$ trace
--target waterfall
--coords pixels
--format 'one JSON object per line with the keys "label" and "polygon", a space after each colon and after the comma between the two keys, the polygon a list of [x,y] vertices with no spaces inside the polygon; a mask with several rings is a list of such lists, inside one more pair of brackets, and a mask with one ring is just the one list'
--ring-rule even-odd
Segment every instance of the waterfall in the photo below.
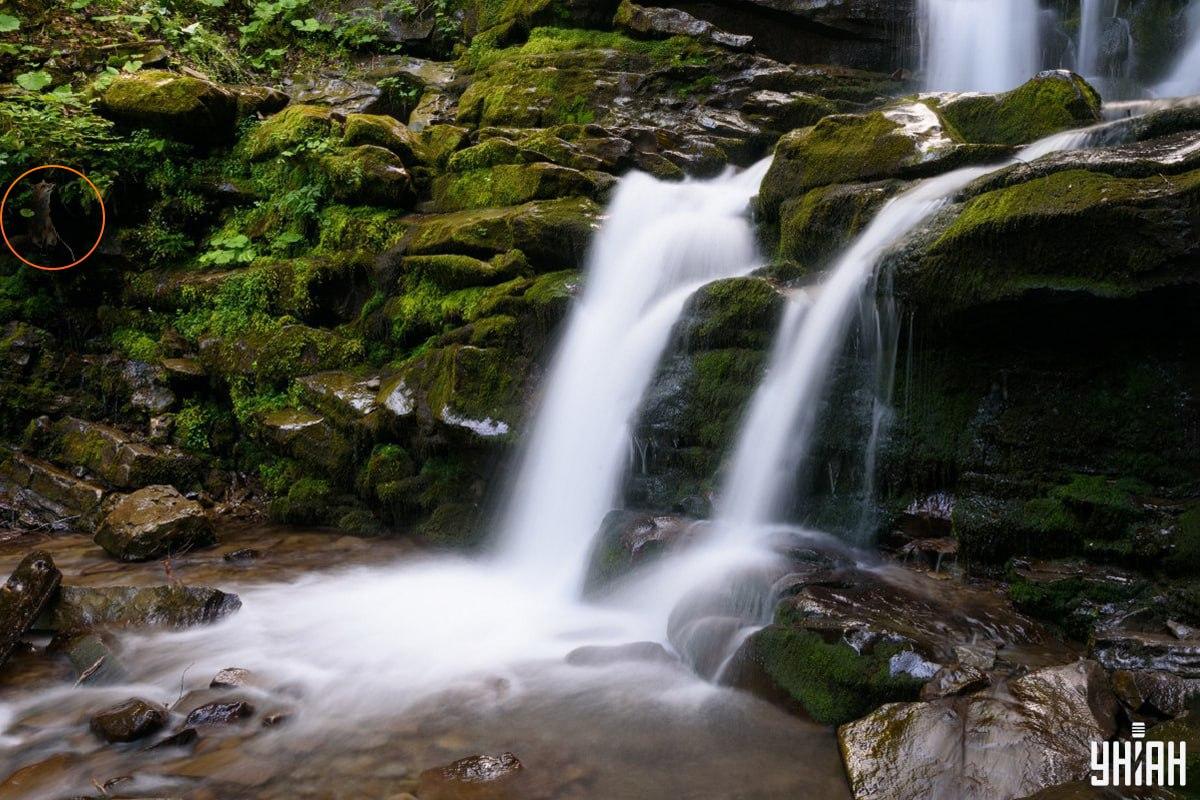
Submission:
{"label": "waterfall", "polygon": [[922,60],[926,85],[930,90],[995,92],[1012,89],[1030,78],[1040,67],[1039,21],[1040,13],[1036,0],[921,0],[924,31],[922,39]]}
{"label": "waterfall", "polygon": [[545,394],[526,447],[500,529],[501,558],[543,582],[554,581],[566,592],[575,592],[581,584],[591,541],[605,514],[613,507],[627,459],[632,420],[688,297],[700,286],[716,279],[747,273],[757,265],[755,239],[746,211],[768,166],[765,161],[749,170],[708,181],[662,182],[640,173],[624,178],[591,250],[584,293],[571,315],[545,384]]}
{"label": "waterfall", "polygon": [[[781,326],[763,380],[753,398],[734,448],[727,477],[719,496],[717,516],[723,530],[741,533],[779,520],[798,466],[809,451],[820,397],[855,310],[884,253],[937,212],[971,181],[1000,167],[967,167],[925,180],[887,203],[830,269],[803,308],[789,311],[787,318],[798,321]],[[1049,137],[1026,147],[1018,159],[1029,160],[1080,145],[1091,134],[1075,131]]]}
{"label": "waterfall", "polygon": [[1110,0],[1082,0],[1077,57],[1077,73],[1086,76],[1097,75],[1100,68],[1100,54],[1105,6]]}
{"label": "waterfall", "polygon": [[1200,0],[1193,0],[1187,12],[1187,35],[1186,44],[1181,57],[1169,77],[1156,87],[1156,94],[1161,97],[1188,96],[1200,94]]}

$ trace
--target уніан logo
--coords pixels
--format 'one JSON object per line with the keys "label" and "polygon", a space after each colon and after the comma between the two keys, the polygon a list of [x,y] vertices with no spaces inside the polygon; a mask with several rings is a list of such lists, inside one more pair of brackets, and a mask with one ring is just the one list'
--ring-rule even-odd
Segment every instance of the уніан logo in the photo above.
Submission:
{"label": "\u0443\u043d\u0456\u0430\u043d logo", "polygon": [[1145,723],[1135,722],[1132,726],[1132,739],[1112,742],[1091,742],[1091,785],[1098,787],[1148,786],[1171,787],[1187,785],[1186,741],[1145,741]]}

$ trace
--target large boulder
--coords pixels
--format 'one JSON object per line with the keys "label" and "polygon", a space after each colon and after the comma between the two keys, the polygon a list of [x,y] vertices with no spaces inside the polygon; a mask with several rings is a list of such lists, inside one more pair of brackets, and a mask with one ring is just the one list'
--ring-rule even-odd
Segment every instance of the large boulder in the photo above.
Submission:
{"label": "large boulder", "polygon": [[588,175],[571,168],[543,163],[501,165],[459,173],[451,172],[439,176],[433,183],[434,206],[437,211],[457,211],[469,209],[518,205],[535,200],[549,200],[573,195],[596,196],[602,188],[610,187],[614,179],[603,173]]}
{"label": "large boulder", "polygon": [[150,128],[169,137],[200,143],[214,143],[228,140],[232,136],[238,111],[238,101],[235,93],[207,80],[158,70],[147,70],[116,78],[101,97],[101,108],[109,117],[126,124]]}
{"label": "large boulder", "polygon": [[632,35],[649,38],[667,38],[678,35],[687,36],[711,43],[739,49],[748,47],[752,40],[751,36],[731,34],[721,30],[708,21],[700,19],[680,9],[642,6],[623,0],[614,19],[615,26],[628,32]]}
{"label": "large boulder", "polygon": [[151,445],[113,426],[66,416],[52,427],[53,442],[50,449],[54,459],[65,465],[83,468],[103,481],[121,489],[139,488],[150,484],[169,483],[184,485],[197,476],[197,461],[182,451],[169,445]]}
{"label": "large boulder", "polygon": [[1045,71],[1011,92],[995,95],[965,94],[938,103],[937,110],[944,123],[964,142],[984,144],[1011,145],[1024,144],[1067,129],[1089,125],[1100,121],[1100,96],[1079,76],[1063,70]]}
{"label": "large boulder", "polygon": [[94,528],[101,513],[101,504],[108,492],[105,488],[91,481],[79,478],[47,462],[14,451],[0,462],[0,493],[10,507],[20,510],[19,522],[30,527],[44,527],[54,530],[61,530],[70,527],[87,531]]}
{"label": "large boulder", "polygon": [[933,797],[954,797],[960,800],[1009,800],[1026,796],[1052,786],[1087,777],[1091,743],[1108,739],[1115,731],[1116,702],[1103,671],[1095,662],[1084,661],[1037,670],[1011,680],[998,690],[922,703],[887,704],[864,718],[839,727],[838,738],[855,800],[916,800]]}
{"label": "large boulder", "polygon": [[113,507],[97,530],[95,541],[113,556],[124,561],[143,561],[213,545],[217,542],[211,523],[199,503],[183,497],[173,486],[154,484],[124,497]]}
{"label": "large boulder", "polygon": [[325,156],[321,160],[321,166],[330,181],[335,199],[354,204],[401,208],[406,208],[412,205],[416,195],[412,177],[402,157],[387,148],[372,144],[363,144]]}
{"label": "large boulder", "polygon": [[250,132],[239,145],[241,152],[250,160],[262,160],[296,148],[307,142],[319,142],[329,138],[337,132],[338,128],[330,109],[315,105],[295,104],[268,118]]}

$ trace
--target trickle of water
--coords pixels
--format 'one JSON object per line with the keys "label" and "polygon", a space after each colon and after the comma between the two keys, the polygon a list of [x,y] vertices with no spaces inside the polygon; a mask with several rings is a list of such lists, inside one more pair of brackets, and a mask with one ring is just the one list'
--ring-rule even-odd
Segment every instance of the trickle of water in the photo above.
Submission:
{"label": "trickle of water", "polygon": [[1077,61],[1077,73],[1086,76],[1093,76],[1097,74],[1100,66],[1100,51],[1105,11],[1109,4],[1107,0],[1082,0]]}
{"label": "trickle of water", "polygon": [[1179,60],[1169,77],[1156,87],[1156,94],[1161,97],[1182,97],[1200,94],[1200,0],[1194,0],[1187,11],[1187,43]]}
{"label": "trickle of water", "polygon": [[545,395],[523,455],[510,502],[500,526],[500,557],[508,566],[541,583],[554,582],[571,597],[581,585],[591,541],[607,511],[612,509],[626,462],[631,423],[688,297],[704,283],[749,272],[757,266],[757,253],[747,208],[769,164],[765,161],[748,170],[709,181],[663,182],[638,173],[623,179],[589,258],[587,286],[570,319],[547,380]]}
{"label": "trickle of water", "polygon": [[926,85],[930,90],[996,92],[1009,90],[1026,81],[1038,71],[1040,63],[1040,13],[1036,0],[922,0],[923,33],[922,38],[922,60]]}

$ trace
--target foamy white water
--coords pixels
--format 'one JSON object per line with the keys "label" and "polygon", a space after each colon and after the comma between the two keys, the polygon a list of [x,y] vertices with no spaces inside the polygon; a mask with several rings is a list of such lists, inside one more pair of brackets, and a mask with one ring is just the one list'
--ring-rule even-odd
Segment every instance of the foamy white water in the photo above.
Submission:
{"label": "foamy white water", "polygon": [[1082,0],[1080,26],[1077,49],[1077,73],[1086,76],[1095,76],[1099,69],[1101,39],[1106,12],[1113,7],[1113,0]]}
{"label": "foamy white water", "polygon": [[1029,79],[1039,70],[1041,59],[1039,23],[1040,13],[1036,0],[922,0],[923,31],[922,40],[922,56],[925,84],[930,90],[998,92],[1012,89]]}
{"label": "foamy white water", "polygon": [[749,272],[757,265],[755,241],[746,209],[769,165],[765,161],[748,170],[707,181],[663,182],[638,173],[623,179],[589,257],[587,287],[571,315],[545,384],[545,394],[525,448],[509,505],[500,523],[500,555],[505,568],[522,572],[527,580],[554,585],[568,597],[575,597],[581,584],[591,543],[605,514],[613,507],[625,467],[632,421],[689,295],[706,282]]}
{"label": "foamy white water", "polygon": [[1187,43],[1178,62],[1169,77],[1156,87],[1156,94],[1161,97],[1182,97],[1200,94],[1200,0],[1194,0],[1187,10]]}

